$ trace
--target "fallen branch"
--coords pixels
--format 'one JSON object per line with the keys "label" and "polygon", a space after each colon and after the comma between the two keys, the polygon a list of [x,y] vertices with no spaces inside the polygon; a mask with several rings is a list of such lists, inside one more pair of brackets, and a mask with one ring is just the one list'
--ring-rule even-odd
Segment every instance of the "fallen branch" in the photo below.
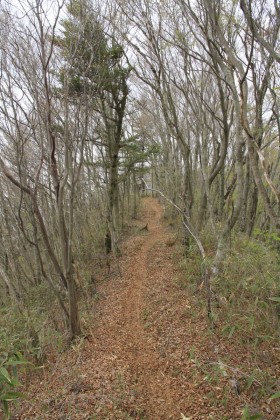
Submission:
{"label": "fallen branch", "polygon": [[159,190],[152,188],[149,187],[143,178],[140,179],[145,183],[145,187],[146,189],[157,193],[173,206],[183,217],[183,223],[186,228],[195,241],[198,247],[202,257],[204,261],[206,257],[206,254],[203,246],[194,228],[189,219],[189,218],[183,210],[170,199],[167,197]]}
{"label": "fallen branch", "polygon": [[[194,227],[191,222],[189,217],[179,206],[166,196],[159,190],[149,187],[143,178],[141,179],[145,185],[146,190],[152,191],[157,193],[169,203],[182,215],[183,219],[183,224],[192,237],[195,241],[202,257],[203,263],[206,261],[206,253],[202,244]],[[211,297],[210,275],[209,270],[206,264],[204,264],[204,277],[203,282],[205,286],[207,294],[207,307],[208,317],[212,320]]]}

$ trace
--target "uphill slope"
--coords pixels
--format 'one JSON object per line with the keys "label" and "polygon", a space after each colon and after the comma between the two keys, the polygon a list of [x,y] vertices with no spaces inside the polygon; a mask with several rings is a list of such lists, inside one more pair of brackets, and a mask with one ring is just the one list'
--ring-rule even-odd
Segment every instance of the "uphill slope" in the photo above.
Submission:
{"label": "uphill slope", "polygon": [[231,387],[230,369],[225,376],[212,368],[219,365],[220,361],[226,357],[228,363],[239,364],[238,353],[222,338],[209,332],[204,309],[195,307],[180,279],[184,275],[179,263],[182,258],[182,250],[173,243],[174,236],[164,222],[162,208],[156,198],[147,197],[142,199],[139,227],[147,224],[148,231],[138,229],[136,233],[122,244],[122,255],[119,263],[120,275],[112,275],[110,279],[99,284],[97,292],[99,299],[93,306],[95,322],[87,340],[82,340],[60,356],[53,367],[46,371],[40,383],[33,383],[28,392],[29,402],[25,403],[17,419],[116,419],[177,420],[184,418],[193,420],[212,419],[241,419],[241,409],[246,402]]}

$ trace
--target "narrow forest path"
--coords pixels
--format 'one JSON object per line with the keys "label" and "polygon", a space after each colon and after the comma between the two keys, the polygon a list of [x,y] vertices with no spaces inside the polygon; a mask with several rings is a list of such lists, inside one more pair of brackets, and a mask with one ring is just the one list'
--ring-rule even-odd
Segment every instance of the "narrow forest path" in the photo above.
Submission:
{"label": "narrow forest path", "polygon": [[[154,263],[161,271],[162,275],[169,276],[172,269],[170,259],[166,260],[160,269],[159,265],[159,256],[152,257],[153,250],[157,244],[165,244],[167,234],[162,222],[162,209],[156,199],[146,197],[141,223],[148,226],[148,234],[138,238],[139,246],[131,255],[130,241],[126,244],[127,256],[122,262],[123,281],[118,293],[112,297],[112,303],[103,314],[103,325],[99,332],[102,337],[103,344],[105,349],[110,349],[111,356],[116,364],[116,369],[122,372],[123,377],[129,376],[136,387],[136,392],[144,402],[138,409],[131,408],[130,415],[146,416],[150,418],[172,418],[172,413],[176,404],[172,390],[172,379],[164,373],[165,369],[165,364],[156,348],[156,342],[146,330],[149,326],[145,321],[148,315],[146,299],[147,291],[153,288],[153,278],[151,274],[150,265]],[[131,242],[135,244],[135,238]]]}
{"label": "narrow forest path", "polygon": [[[108,419],[179,420],[185,417],[192,420],[241,418],[237,395],[229,392],[227,386],[225,396],[224,387],[228,377],[213,383],[206,379],[206,368],[210,373],[214,362],[219,360],[221,354],[227,354],[227,345],[214,335],[209,335],[205,313],[192,306],[186,290],[181,285],[180,278],[184,275],[179,263],[182,258],[182,253],[172,242],[174,235],[164,223],[162,209],[157,199],[146,196],[142,201],[137,233],[123,243],[120,264],[121,275],[111,275],[110,279],[98,285],[98,300],[93,306],[94,317],[95,321],[89,338],[77,343],[73,348],[60,356],[50,371],[46,371],[40,383],[34,383],[29,389],[28,404],[24,404],[24,414],[19,415],[16,419],[59,419],[63,420],[84,419]],[[139,230],[147,224],[149,231]]]}

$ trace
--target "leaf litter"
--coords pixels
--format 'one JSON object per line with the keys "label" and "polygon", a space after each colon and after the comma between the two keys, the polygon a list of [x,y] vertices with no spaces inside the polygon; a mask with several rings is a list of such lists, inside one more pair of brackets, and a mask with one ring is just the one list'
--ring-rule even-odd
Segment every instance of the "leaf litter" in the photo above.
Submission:
{"label": "leaf litter", "polygon": [[[98,294],[101,298],[93,304],[95,322],[87,337],[61,354],[39,373],[34,373],[25,392],[27,399],[17,409],[17,413],[13,418],[18,420],[45,419],[77,420],[82,419],[121,419],[166,420],[241,419],[244,406],[264,413],[263,419],[280,419],[280,410],[278,400],[268,402],[266,398],[255,398],[252,385],[249,391],[243,384],[243,392],[237,390],[243,379],[241,372],[252,367],[251,354],[237,343],[216,332],[210,331],[204,311],[180,284],[176,279],[185,276],[179,264],[182,253],[180,245],[174,243],[174,234],[164,221],[162,208],[156,198],[147,197],[142,200],[140,219],[136,223],[140,226],[147,225],[148,232],[135,234],[122,243],[122,255],[119,263],[121,275],[112,276],[109,280],[97,283]],[[276,364],[270,368],[279,371],[279,356]]]}

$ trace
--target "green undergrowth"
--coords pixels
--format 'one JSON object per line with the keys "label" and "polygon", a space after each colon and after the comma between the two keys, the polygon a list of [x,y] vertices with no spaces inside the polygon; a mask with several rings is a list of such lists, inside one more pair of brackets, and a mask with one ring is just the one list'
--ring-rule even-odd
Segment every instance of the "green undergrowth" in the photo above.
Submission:
{"label": "green undergrowth", "polygon": [[[272,395],[278,395],[280,384],[277,378],[277,366],[279,362],[279,357],[277,351],[279,347],[280,295],[280,261],[279,254],[274,247],[254,238],[250,239],[239,233],[231,241],[231,245],[220,275],[211,279],[211,295],[214,326],[214,330],[209,328],[209,334],[219,335],[225,342],[232,343],[232,348],[242,352],[243,350],[245,356],[240,366],[234,366],[235,377],[232,379],[236,380],[236,372],[245,372],[237,379],[242,393],[252,400],[261,399],[268,402]],[[193,244],[185,257],[181,258],[181,267],[185,275],[177,281],[180,287],[187,290],[195,301],[196,312],[188,314],[194,318],[198,312],[206,314],[205,292],[202,282],[204,267],[199,252]],[[220,363],[207,368],[207,380],[213,381],[213,378],[218,381],[225,375]],[[209,259],[207,263],[210,269],[214,249],[209,239],[208,248]],[[252,418],[247,413],[245,409],[243,418]],[[227,372],[227,378],[231,375]]]}
{"label": "green undergrowth", "polygon": [[271,341],[279,339],[280,295],[280,289],[279,274],[280,262],[276,251],[262,243],[254,240],[242,239],[233,240],[231,252],[225,262],[223,271],[220,276],[213,280],[212,286],[218,297],[216,312],[218,317],[224,324],[223,331],[229,338],[234,336],[236,332],[240,331],[243,340],[254,345],[258,344],[262,341]]}
{"label": "green undergrowth", "polygon": [[5,353],[1,354],[0,359],[0,402],[2,406],[3,415],[5,420],[9,420],[11,417],[11,404],[18,401],[19,399],[23,397],[22,393],[17,391],[17,388],[21,385],[19,381],[18,374],[18,369],[23,366],[30,363],[23,358],[20,352],[16,352],[12,354]]}
{"label": "green undergrowth", "polygon": [[55,346],[59,350],[62,345],[63,339],[58,331],[62,327],[58,309],[55,298],[47,285],[43,284],[30,288],[28,296],[23,301],[15,302],[11,300],[4,306],[0,308],[0,353],[10,353],[19,351],[34,362],[39,364],[44,361],[46,353]]}
{"label": "green undergrowth", "polygon": [[[53,315],[58,309],[55,303],[55,298],[52,293],[46,285],[40,284],[35,287],[31,287],[27,296],[16,302],[11,299],[6,299],[6,304],[1,306],[0,311],[0,401],[2,405],[4,419],[10,419],[11,413],[17,401],[25,397],[21,392],[21,381],[25,382],[31,371],[39,369],[46,361],[46,355],[62,349],[64,340],[62,334],[58,332],[58,325],[59,319],[54,320]],[[19,379],[17,369],[22,365],[26,365],[20,371],[20,376],[22,380]],[[24,376],[22,377],[24,370],[27,370]]]}
{"label": "green undergrowth", "polygon": [[[225,260],[221,274],[217,277],[211,279],[213,315],[216,324],[220,325],[223,333],[229,338],[239,336],[250,344],[257,344],[262,341],[279,340],[280,298],[280,259],[276,250],[257,240],[246,238],[239,234],[231,242],[231,247]],[[179,281],[181,287],[189,289],[191,293],[199,296],[200,286],[203,278],[204,264],[196,247],[192,244],[186,256],[181,259],[181,266],[185,273],[184,278]],[[211,256],[206,263],[211,267]],[[201,305],[205,304],[201,300]]]}

